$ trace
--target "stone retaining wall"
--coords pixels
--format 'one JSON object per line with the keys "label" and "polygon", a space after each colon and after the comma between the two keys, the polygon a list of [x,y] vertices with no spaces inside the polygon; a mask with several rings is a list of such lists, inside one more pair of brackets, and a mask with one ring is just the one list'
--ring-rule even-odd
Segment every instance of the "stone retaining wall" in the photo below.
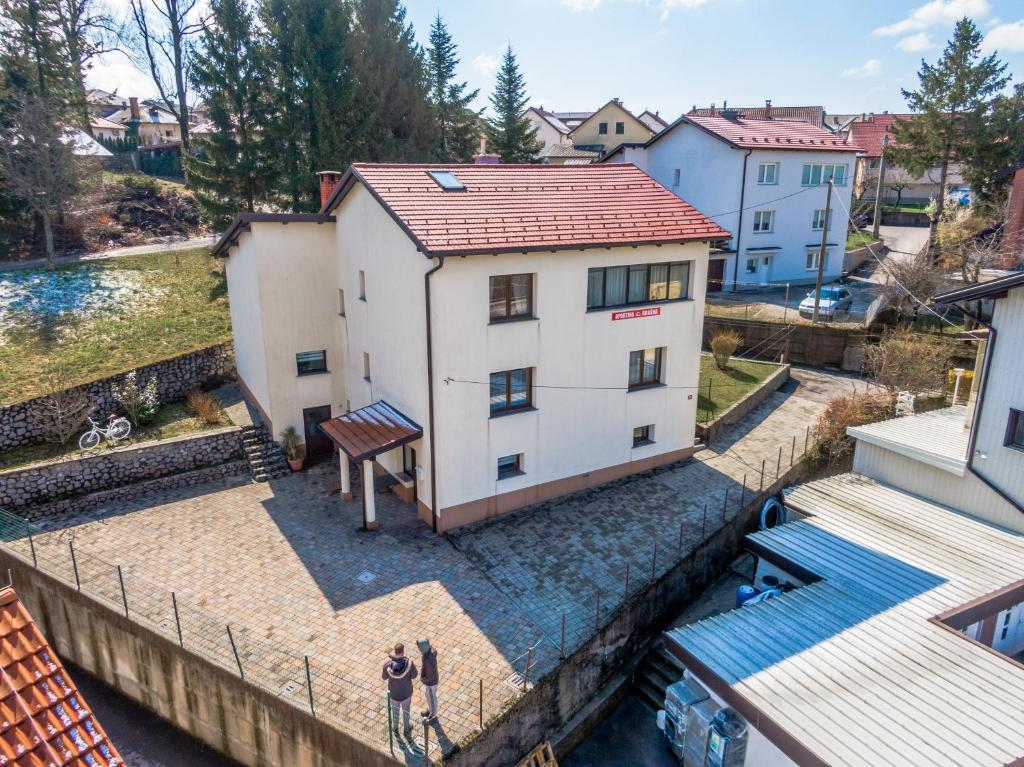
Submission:
{"label": "stone retaining wall", "polygon": [[[139,385],[146,383],[154,373],[157,377],[160,402],[170,402],[183,399],[187,391],[199,388],[207,388],[232,376],[235,362],[232,342],[228,341],[137,368]],[[36,419],[41,397],[0,407],[0,450],[36,444],[47,439]],[[104,415],[117,409],[110,390],[113,383],[122,381],[129,370],[119,374],[76,387],[86,391],[98,414]]]}
{"label": "stone retaining wall", "polygon": [[79,453],[70,457],[0,472],[0,506],[23,516],[26,508],[72,499],[117,488],[127,492],[133,484],[164,477],[181,482],[181,475],[243,459],[244,455],[240,428],[231,426],[197,434],[128,446],[81,457]]}
{"label": "stone retaining wall", "polygon": [[723,429],[737,422],[746,415],[780,387],[790,378],[790,365],[775,366],[770,363],[762,363],[777,368],[760,386],[720,414],[710,422],[705,424],[697,423],[696,434],[707,445],[711,445]]}

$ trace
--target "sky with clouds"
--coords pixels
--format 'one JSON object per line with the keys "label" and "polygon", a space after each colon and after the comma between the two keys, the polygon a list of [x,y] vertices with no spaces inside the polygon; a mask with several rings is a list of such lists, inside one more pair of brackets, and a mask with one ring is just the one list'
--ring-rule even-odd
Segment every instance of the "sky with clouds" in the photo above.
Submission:
{"label": "sky with clouds", "polygon": [[[771,98],[775,105],[821,104],[832,113],[905,110],[900,87],[914,87],[921,59],[936,60],[958,17],[971,16],[983,32],[986,51],[996,50],[1007,63],[1016,83],[1024,80],[1024,2],[1020,0],[857,0],[550,0],[407,0],[408,16],[423,43],[435,13],[441,12],[460,48],[460,76],[482,90],[478,106],[485,106],[504,47],[511,43],[526,77],[531,103],[555,110],[593,110],[615,96],[637,112],[649,107],[672,119],[696,104],[758,105]],[[152,83],[120,54],[109,54],[87,75],[90,85],[126,94],[153,95]],[[110,0],[116,10],[125,0]]]}

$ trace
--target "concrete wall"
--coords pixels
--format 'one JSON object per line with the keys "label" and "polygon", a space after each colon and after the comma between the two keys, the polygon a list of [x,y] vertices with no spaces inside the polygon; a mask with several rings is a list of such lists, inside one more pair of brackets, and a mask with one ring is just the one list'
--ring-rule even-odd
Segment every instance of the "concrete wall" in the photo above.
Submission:
{"label": "concrete wall", "polygon": [[23,508],[76,497],[156,478],[176,475],[244,458],[240,428],[227,427],[204,433],[122,447],[86,456],[35,464],[20,468],[0,471],[0,506],[21,514]]}
{"label": "concrete wall", "polygon": [[[785,327],[781,324],[749,320],[706,317],[703,330],[705,348],[709,348],[710,337],[720,328],[733,329],[745,339],[737,353],[742,354],[749,349],[755,349],[758,357],[764,359],[777,359],[782,355],[787,355],[787,361],[798,364],[805,364],[817,367],[831,367],[860,371],[860,349],[868,335],[863,332],[825,326],[791,325],[788,334],[779,333]],[[855,366],[846,365],[850,361],[857,361]]]}
{"label": "concrete wall", "polygon": [[[234,368],[234,357],[231,343],[218,344],[137,368],[138,382],[144,385],[152,375],[157,375],[160,400],[164,402],[179,400],[190,390],[207,387],[230,376]],[[0,450],[40,443],[46,440],[36,416],[42,398],[35,398],[0,408]],[[111,393],[111,384],[122,382],[125,372],[77,387],[86,391],[90,401],[96,408],[95,413],[103,417],[117,408]]]}
{"label": "concrete wall", "polygon": [[[543,500],[532,489],[607,469],[620,466],[625,474],[651,468],[650,459],[667,456],[674,461],[686,456],[693,445],[700,338],[707,264],[706,243],[517,254],[450,259],[434,278],[434,334],[440,514],[458,517],[445,522],[446,528]],[[613,309],[587,310],[587,272],[592,267],[683,261],[691,263],[689,300],[660,303],[658,316],[615,320]],[[534,319],[511,322],[489,323],[489,277],[517,273],[534,274]],[[490,373],[521,368],[534,369],[534,410],[490,417],[488,384]],[[664,346],[663,386],[627,392],[630,351]],[[498,480],[496,469],[498,457],[522,453],[524,475]],[[633,448],[632,429],[646,424],[655,426],[654,444]],[[551,488],[554,496],[580,488],[572,483]]]}
{"label": "concrete wall", "polygon": [[0,566],[10,569],[20,598],[60,656],[71,661],[206,744],[249,767],[381,767],[395,764],[389,757],[303,711],[284,699],[241,680],[237,675],[198,656],[92,598],[31,567],[7,551],[0,549]]}
{"label": "concrete wall", "polygon": [[737,422],[766,399],[790,378],[790,365],[775,366],[768,363],[764,363],[766,367],[777,368],[760,386],[713,419],[710,423],[698,423],[696,433],[707,445],[711,445],[725,428]]}

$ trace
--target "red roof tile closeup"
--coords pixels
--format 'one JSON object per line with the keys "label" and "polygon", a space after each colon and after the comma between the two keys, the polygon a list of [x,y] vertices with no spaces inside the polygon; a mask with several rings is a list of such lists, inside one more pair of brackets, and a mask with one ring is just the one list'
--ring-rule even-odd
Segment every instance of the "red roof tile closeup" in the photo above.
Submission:
{"label": "red roof tile closeup", "polygon": [[775,119],[763,120],[740,117],[733,118],[689,115],[682,119],[707,131],[740,148],[857,152],[860,148],[855,143],[846,141],[825,129],[800,120],[781,120]]}
{"label": "red roof tile closeup", "polygon": [[125,763],[82,698],[66,671],[12,588],[0,588],[0,765],[16,765],[20,767],[122,767]]}
{"label": "red roof tile closeup", "polygon": [[[537,251],[727,239],[729,233],[631,164],[587,165],[406,165],[357,163],[351,167],[349,184],[344,181],[324,209],[333,209],[354,179],[362,181],[426,255]],[[449,171],[465,188],[459,191],[446,191],[429,175],[429,171]]]}

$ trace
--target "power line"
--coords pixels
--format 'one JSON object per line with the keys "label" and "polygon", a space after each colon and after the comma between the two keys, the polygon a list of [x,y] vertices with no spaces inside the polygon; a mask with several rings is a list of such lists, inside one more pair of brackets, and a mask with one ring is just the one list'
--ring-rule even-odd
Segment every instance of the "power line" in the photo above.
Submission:
{"label": "power line", "polygon": [[772,199],[761,201],[749,206],[734,210],[719,213],[707,214],[709,218],[714,218],[718,216],[730,215],[736,213],[761,207],[761,206],[786,199],[809,192],[818,187],[810,186],[803,188],[799,191]]}
{"label": "power line", "polygon": [[[592,386],[570,385],[546,385],[533,383],[530,388],[537,389],[567,390],[576,391],[631,391],[631,386]],[[653,388],[672,390],[682,390],[700,393],[707,390],[707,384],[694,386],[677,386],[660,384]],[[454,383],[487,386],[491,385],[489,381],[479,381],[468,379],[460,379],[449,376],[441,380],[447,385]],[[712,383],[712,391],[718,391],[726,389],[750,388],[748,384],[716,384]]]}

